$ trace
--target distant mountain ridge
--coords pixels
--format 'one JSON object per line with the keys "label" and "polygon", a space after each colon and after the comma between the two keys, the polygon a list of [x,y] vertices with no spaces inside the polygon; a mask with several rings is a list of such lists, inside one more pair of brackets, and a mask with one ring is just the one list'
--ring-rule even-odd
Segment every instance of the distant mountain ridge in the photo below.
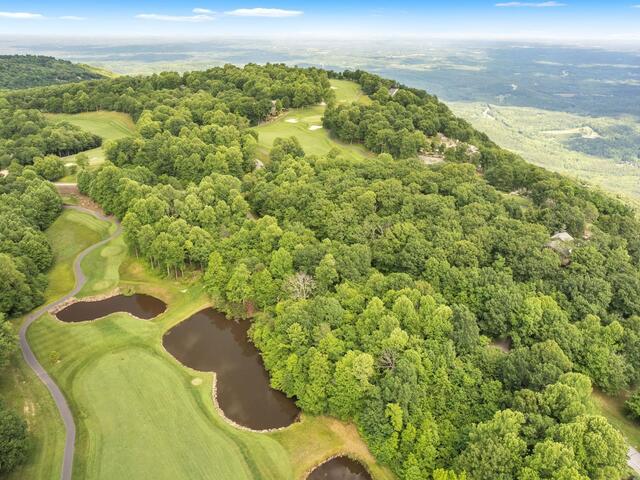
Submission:
{"label": "distant mountain ridge", "polygon": [[109,76],[108,72],[82,64],[77,64],[64,60],[57,59],[53,57],[36,55],[0,55],[0,89],[16,89],[61,84],[105,78]]}

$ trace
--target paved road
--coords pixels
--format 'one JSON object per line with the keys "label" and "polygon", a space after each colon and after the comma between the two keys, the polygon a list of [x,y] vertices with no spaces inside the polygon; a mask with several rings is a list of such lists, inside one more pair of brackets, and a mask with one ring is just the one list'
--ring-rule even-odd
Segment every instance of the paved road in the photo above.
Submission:
{"label": "paved road", "polygon": [[[48,389],[54,399],[64,423],[66,431],[66,437],[61,476],[61,480],[71,480],[75,443],[76,429],[72,414],[65,398],[59,387],[47,373],[36,358],[27,341],[26,335],[29,327],[34,321],[47,311],[76,295],[82,288],[86,282],[86,277],[81,268],[81,262],[89,253],[113,239],[121,233],[121,226],[116,219],[82,207],[74,206],[65,206],[66,209],[71,209],[90,214],[102,220],[114,222],[118,225],[116,231],[109,237],[89,247],[80,253],[75,260],[73,267],[76,280],[74,289],[63,297],[47,305],[43,306],[26,316],[19,333],[20,343],[25,361],[34,371]],[[640,453],[634,447],[629,447],[628,454],[628,465],[635,471],[640,474]],[[57,184],[62,186],[67,184]]]}
{"label": "paved road", "polygon": [[628,452],[628,466],[632,468],[634,471],[640,474],[640,452],[639,452],[633,447],[629,447]]}
{"label": "paved road", "polygon": [[66,437],[60,480],[71,480],[75,442],[76,430],[73,417],[63,393],[37,360],[27,341],[27,330],[32,323],[43,314],[54,307],[74,296],[79,292],[86,282],[86,277],[81,268],[82,259],[92,251],[108,242],[121,233],[121,227],[115,219],[81,207],[73,206],[66,206],[65,208],[81,211],[92,215],[100,219],[117,223],[119,228],[109,237],[89,247],[80,253],[75,260],[73,267],[76,280],[74,289],[63,297],[47,305],[43,306],[26,316],[19,332],[19,338],[23,356],[26,362],[34,371],[50,392],[56,404],[65,425]]}

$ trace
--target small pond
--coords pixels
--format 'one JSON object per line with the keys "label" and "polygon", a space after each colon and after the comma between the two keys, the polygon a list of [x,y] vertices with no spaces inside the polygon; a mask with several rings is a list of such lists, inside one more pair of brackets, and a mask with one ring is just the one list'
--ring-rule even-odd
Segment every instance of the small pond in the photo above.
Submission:
{"label": "small pond", "polygon": [[308,475],[307,480],[371,480],[372,478],[366,469],[361,463],[346,456],[340,456],[329,460],[316,468]]}
{"label": "small pond", "polygon": [[207,308],[188,318],[168,331],[163,338],[163,344],[167,351],[185,365],[199,371],[212,371],[216,373],[216,385],[217,401],[225,416],[237,424],[256,430],[263,430],[284,427],[294,422],[299,415],[299,411],[293,400],[288,398],[282,393],[270,387],[268,374],[263,365],[261,357],[257,349],[249,340],[246,334],[251,322],[245,321],[239,322],[227,319],[223,314],[211,308]]}
{"label": "small pond", "polygon": [[79,301],[68,306],[56,313],[57,318],[65,322],[77,322],[93,320],[118,312],[125,312],[141,319],[150,319],[155,317],[162,313],[166,310],[166,304],[162,301],[152,296],[144,294],[135,294],[133,295],[117,295],[98,301]]}

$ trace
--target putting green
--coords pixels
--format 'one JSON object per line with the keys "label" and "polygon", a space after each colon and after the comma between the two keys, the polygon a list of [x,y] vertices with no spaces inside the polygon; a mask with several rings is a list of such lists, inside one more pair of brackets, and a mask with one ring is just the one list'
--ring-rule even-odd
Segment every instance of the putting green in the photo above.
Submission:
{"label": "putting green", "polygon": [[95,250],[85,257],[82,262],[82,268],[84,272],[93,272],[88,278],[87,282],[80,292],[78,296],[88,296],[95,295],[104,291],[112,290],[118,285],[120,278],[119,270],[120,266],[127,255],[127,249],[123,237],[119,236],[104,246]]}

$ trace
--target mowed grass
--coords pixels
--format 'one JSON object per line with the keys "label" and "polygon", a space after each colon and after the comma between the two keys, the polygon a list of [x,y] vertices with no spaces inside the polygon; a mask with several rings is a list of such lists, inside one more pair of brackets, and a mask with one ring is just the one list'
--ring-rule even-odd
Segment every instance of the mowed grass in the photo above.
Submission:
{"label": "mowed grass", "polygon": [[[154,321],[142,321],[123,314],[113,315],[99,321],[70,325],[48,316],[38,321],[30,331],[30,341],[45,367],[54,377],[69,399],[78,426],[74,478],[91,479],[151,478],[160,479],[291,479],[291,469],[285,450],[269,436],[240,431],[229,425],[216,414],[211,397],[212,375],[189,371],[172,358],[161,346],[161,338],[167,326],[192,310],[196,311],[203,306],[201,292],[196,288],[189,291],[163,315]],[[200,384],[191,383],[194,378],[202,380]]]}
{"label": "mowed grass", "polygon": [[[0,476],[4,480],[59,480],[65,439],[64,432],[64,427],[54,402],[45,386],[23,360],[22,353],[18,350],[12,357],[10,363],[2,372],[0,376],[0,398],[7,407],[22,415],[27,422],[31,444],[26,462],[8,475]],[[14,322],[16,330],[19,322]]]}
{"label": "mowed grass", "polygon": [[340,103],[349,103],[356,102],[364,104],[368,104],[371,103],[371,99],[365,94],[357,83],[347,80],[330,79],[331,86],[336,95],[336,100]]}
{"label": "mowed grass", "polygon": [[105,291],[113,290],[119,284],[120,278],[120,267],[127,254],[127,249],[123,237],[120,235],[104,246],[95,250],[84,258],[81,265],[84,272],[92,272],[85,285],[79,293],[79,297],[95,295]]}
{"label": "mowed grass", "polygon": [[52,123],[67,122],[77,126],[84,130],[99,136],[105,140],[112,140],[132,135],[135,131],[135,125],[130,115],[124,113],[108,111],[98,111],[94,112],[87,112],[75,114],[46,114],[47,119]]}
{"label": "mowed grass", "polygon": [[[50,123],[67,122],[77,126],[84,130],[99,136],[105,141],[114,140],[135,134],[135,124],[130,115],[124,113],[108,111],[98,111],[94,112],[87,112],[75,114],[44,114]],[[103,163],[105,159],[105,153],[102,146],[84,152],[89,158],[89,165],[93,167]],[[70,155],[62,159],[65,164],[75,164],[77,161],[77,155]],[[62,182],[76,182],[76,175],[69,175],[59,180]]]}
{"label": "mowed grass", "polygon": [[625,437],[630,445],[639,450],[640,450],[640,425],[625,415],[625,410],[624,403],[627,399],[627,395],[623,394],[613,397],[605,394],[599,391],[594,391],[593,396],[594,402],[599,413],[607,418],[611,424],[615,426]]}
{"label": "mowed grass", "polygon": [[75,282],[73,267],[74,260],[79,253],[88,247],[108,236],[109,230],[114,227],[110,223],[100,220],[89,214],[73,210],[65,210],[45,233],[52,247],[55,257],[55,264],[48,274],[49,283],[45,293],[46,303],[62,296],[74,288]]}
{"label": "mowed grass", "polygon": [[[322,118],[325,108],[322,104],[310,107],[298,109],[292,109],[275,120],[256,127],[259,137],[259,155],[262,160],[267,160],[268,154],[276,138],[297,137],[303,147],[306,154],[325,155],[333,149],[337,150],[341,156],[351,159],[360,159],[375,156],[359,144],[347,144],[331,136],[329,132],[322,127]],[[335,89],[337,101],[342,102],[361,101],[365,103],[368,99],[360,89],[359,85],[353,82],[341,80],[330,80]]]}
{"label": "mowed grass", "polygon": [[[6,479],[54,479],[59,478],[64,442],[64,430],[59,414],[49,393],[41,382],[23,360],[21,352],[17,351],[13,356],[10,364],[0,377],[0,397],[10,407],[23,414],[28,423],[32,444],[26,464],[22,466]],[[110,224],[97,219],[91,215],[73,210],[65,210],[46,232],[55,256],[55,264],[48,274],[49,286],[45,293],[47,303],[62,296],[72,289],[75,283],[72,266],[75,258],[80,252],[108,235]],[[17,331],[21,320],[16,318],[13,322]]]}
{"label": "mowed grass", "polygon": [[29,340],[40,361],[60,386],[70,403],[78,429],[73,478],[90,479],[151,478],[158,479],[247,479],[302,480],[307,472],[317,464],[338,453],[347,453],[365,462],[378,480],[392,479],[390,472],[377,465],[353,426],[325,417],[304,417],[302,421],[282,431],[267,434],[243,431],[231,426],[215,410],[211,396],[214,374],[192,371],[178,362],[162,348],[162,336],[167,330],[209,304],[200,283],[189,280],[172,281],[158,278],[141,263],[127,254],[120,236],[85,258],[83,268],[90,280],[79,296],[91,295],[112,289],[116,283],[122,290],[148,293],[163,299],[170,306],[164,314],[151,321],[142,321],[120,313],[94,322],[67,324],[47,315],[34,323],[29,332]]}

